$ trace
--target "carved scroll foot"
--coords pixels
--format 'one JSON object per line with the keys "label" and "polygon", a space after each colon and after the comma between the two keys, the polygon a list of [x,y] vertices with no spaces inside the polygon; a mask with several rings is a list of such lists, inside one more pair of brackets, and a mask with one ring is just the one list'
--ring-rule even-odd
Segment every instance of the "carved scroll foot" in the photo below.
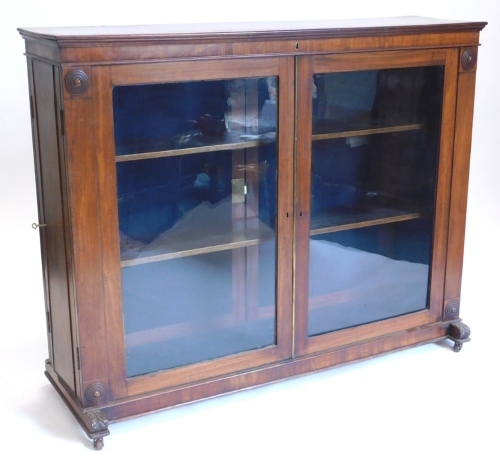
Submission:
{"label": "carved scroll foot", "polygon": [[91,431],[88,435],[93,441],[93,445],[94,449],[99,450],[103,448],[104,444],[103,440],[104,436],[109,435],[108,425],[108,421],[105,415],[102,411],[96,410],[98,411],[92,411],[86,412],[86,416],[90,419]]}
{"label": "carved scroll foot", "polygon": [[460,352],[462,348],[463,343],[470,341],[470,328],[464,323],[459,321],[451,324],[448,329],[447,337],[454,342],[453,351]]}

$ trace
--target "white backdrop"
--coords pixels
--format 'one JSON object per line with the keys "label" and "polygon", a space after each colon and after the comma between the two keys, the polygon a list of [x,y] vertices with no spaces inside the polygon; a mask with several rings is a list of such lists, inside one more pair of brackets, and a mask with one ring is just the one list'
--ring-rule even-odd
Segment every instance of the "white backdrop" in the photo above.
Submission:
{"label": "white backdrop", "polygon": [[[498,263],[500,256],[500,158],[495,140],[499,135],[500,92],[496,86],[500,76],[500,3],[496,0],[460,0],[405,2],[362,0],[347,2],[319,1],[303,3],[254,0],[249,4],[225,0],[174,2],[145,0],[131,4],[90,0],[80,4],[59,0],[11,2],[0,18],[0,242],[3,246],[0,270],[0,305],[3,329],[0,339],[0,402],[3,448],[12,450],[17,458],[51,456],[56,460],[81,460],[85,457],[159,457],[173,461],[216,460],[325,460],[358,461],[366,458],[391,461],[460,459],[478,461],[497,461],[500,410],[497,341],[499,306],[496,286],[500,281]],[[35,26],[96,25],[393,16],[414,15],[490,22],[482,34],[478,69],[461,314],[472,329],[472,340],[458,355],[440,345],[430,345],[349,366],[113,425],[102,453],[92,454],[91,444],[42,374],[47,353],[38,233],[30,228],[37,218],[24,45],[15,28]]]}

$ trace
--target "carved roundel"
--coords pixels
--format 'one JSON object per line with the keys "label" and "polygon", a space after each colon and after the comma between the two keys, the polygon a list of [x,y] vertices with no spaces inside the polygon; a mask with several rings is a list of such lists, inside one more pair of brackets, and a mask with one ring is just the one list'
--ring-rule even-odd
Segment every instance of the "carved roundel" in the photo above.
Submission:
{"label": "carved roundel", "polygon": [[462,68],[467,71],[474,69],[476,65],[477,61],[477,48],[468,48],[462,53],[461,62]]}
{"label": "carved roundel", "polygon": [[460,301],[455,299],[456,300],[451,300],[446,304],[445,309],[445,318],[448,319],[454,319],[458,317],[459,315],[460,305]]}
{"label": "carved roundel", "polygon": [[82,94],[86,92],[89,86],[89,79],[87,75],[84,71],[80,70],[72,70],[66,74],[65,80],[65,84],[67,89],[70,93],[74,95],[78,95]]}
{"label": "carved roundel", "polygon": [[98,405],[106,400],[107,391],[105,385],[101,383],[97,382],[98,383],[91,384],[85,391],[85,397],[88,403],[90,403],[94,405]]}

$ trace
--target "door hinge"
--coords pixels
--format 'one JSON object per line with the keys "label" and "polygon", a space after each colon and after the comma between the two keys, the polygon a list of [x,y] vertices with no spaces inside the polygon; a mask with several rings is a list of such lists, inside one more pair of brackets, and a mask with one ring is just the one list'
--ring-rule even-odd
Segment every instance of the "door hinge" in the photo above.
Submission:
{"label": "door hinge", "polygon": [[31,94],[29,98],[30,110],[30,115],[32,119],[35,119],[34,101],[34,99],[33,94],[32,96]]}
{"label": "door hinge", "polygon": [[80,355],[80,351],[79,347],[76,347],[76,362],[77,370],[80,370],[81,368]]}
{"label": "door hinge", "polygon": [[50,333],[51,333],[51,321],[50,312],[48,311],[46,311],[46,316],[47,332]]}
{"label": "door hinge", "polygon": [[64,109],[60,109],[60,124],[61,134],[64,138],[65,134],[64,115]]}

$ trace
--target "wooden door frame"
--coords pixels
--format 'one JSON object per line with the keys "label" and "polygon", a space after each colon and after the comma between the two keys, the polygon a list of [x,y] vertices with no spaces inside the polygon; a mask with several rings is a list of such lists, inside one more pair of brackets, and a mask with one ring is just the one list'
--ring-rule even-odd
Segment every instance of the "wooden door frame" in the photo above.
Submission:
{"label": "wooden door frame", "polygon": [[[103,262],[102,266],[104,301],[106,324],[106,336],[101,342],[101,347],[107,350],[109,376],[106,381],[109,385],[107,396],[109,400],[123,399],[163,389],[180,387],[194,381],[209,381],[214,378],[274,363],[291,357],[292,345],[292,303],[293,207],[293,140],[294,118],[283,116],[294,112],[294,57],[270,57],[265,58],[239,58],[193,61],[178,61],[144,64],[127,64],[119,66],[96,66],[92,68],[92,80],[94,84],[94,98],[95,120],[105,121],[96,131],[99,195],[99,218],[101,226]],[[125,368],[125,348],[122,312],[120,253],[118,238],[118,228],[115,154],[112,103],[112,88],[117,85],[147,84],[195,80],[201,76],[203,80],[241,78],[264,77],[277,74],[279,83],[277,148],[278,152],[277,181],[276,255],[277,259],[276,278],[276,345],[231,356],[132,378],[127,378]]]}
{"label": "wooden door frame", "polygon": [[[298,80],[297,101],[298,128],[296,154],[297,173],[296,186],[296,256],[294,280],[295,294],[294,317],[294,356],[313,354],[333,348],[337,348],[441,321],[444,301],[444,285],[446,269],[446,253],[448,234],[449,208],[455,115],[458,60],[458,50],[455,48],[441,49],[334,54],[303,56],[297,57],[297,70]],[[312,130],[312,85],[313,75],[318,73],[416,67],[427,65],[444,65],[443,97],[436,194],[434,232],[430,285],[429,309],[385,320],[310,337],[308,335],[308,293],[309,263],[311,142]]]}

